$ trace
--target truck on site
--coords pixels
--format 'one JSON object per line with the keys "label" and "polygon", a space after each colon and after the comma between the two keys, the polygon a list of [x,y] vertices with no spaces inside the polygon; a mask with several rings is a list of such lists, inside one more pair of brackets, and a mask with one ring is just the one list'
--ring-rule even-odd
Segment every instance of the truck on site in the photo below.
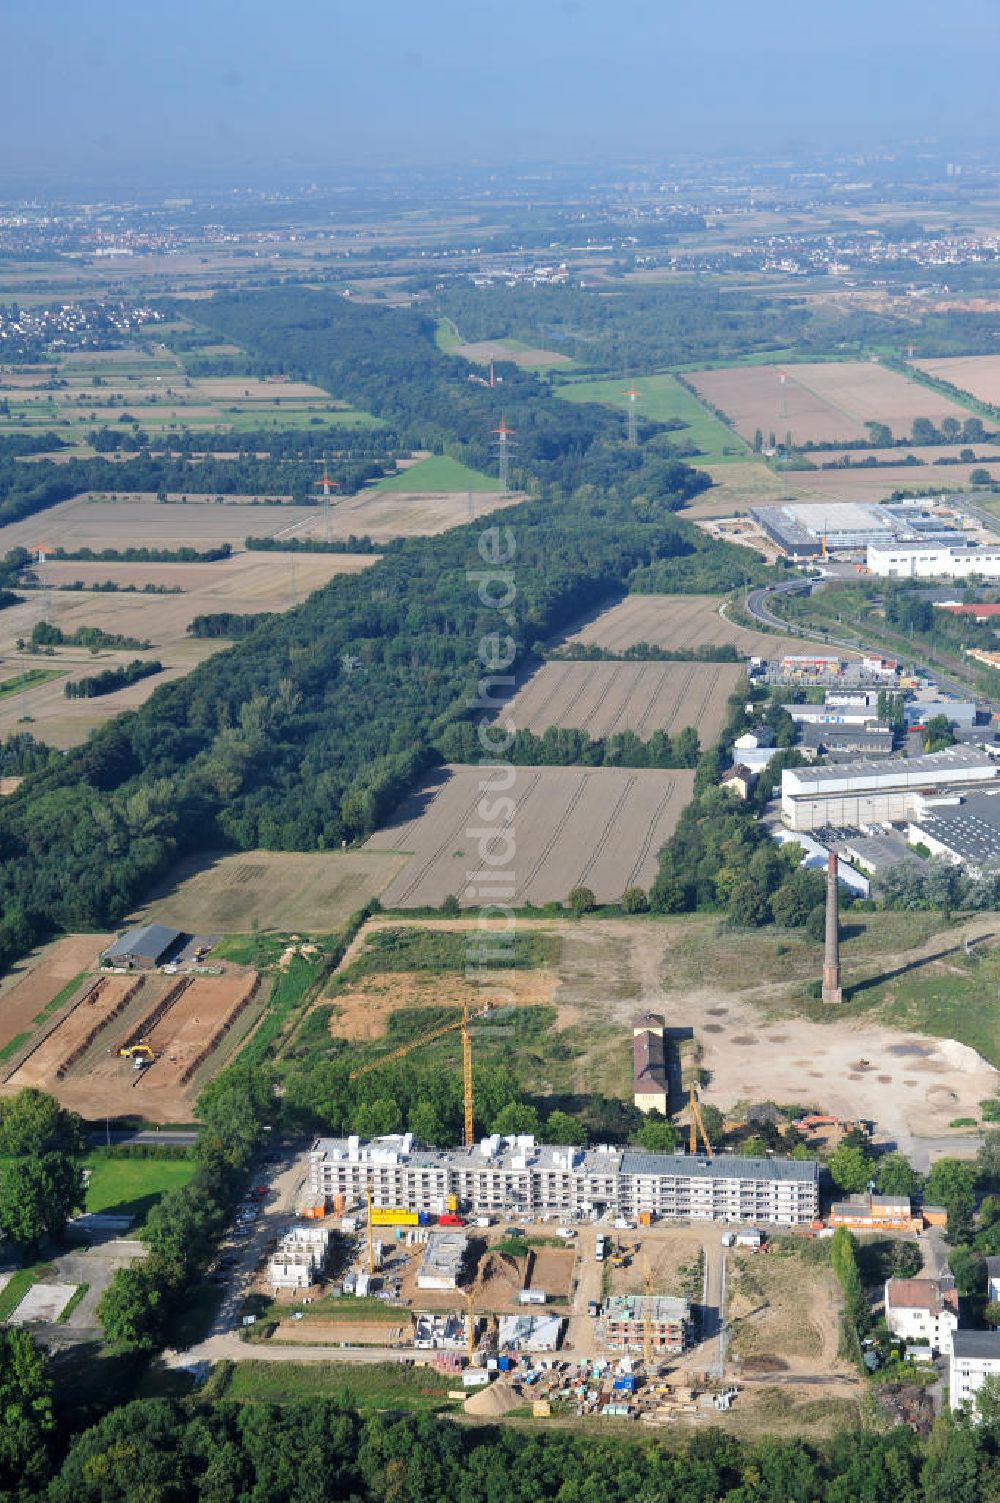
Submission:
{"label": "truck on site", "polygon": [[607,1240],[603,1235],[599,1235],[596,1240],[595,1251],[595,1257],[598,1262],[603,1262],[606,1254],[607,1246]]}
{"label": "truck on site", "polygon": [[146,1068],[153,1063],[155,1057],[152,1048],[147,1044],[137,1044],[124,1046],[119,1049],[119,1056],[125,1058],[131,1058],[134,1069],[141,1070]]}

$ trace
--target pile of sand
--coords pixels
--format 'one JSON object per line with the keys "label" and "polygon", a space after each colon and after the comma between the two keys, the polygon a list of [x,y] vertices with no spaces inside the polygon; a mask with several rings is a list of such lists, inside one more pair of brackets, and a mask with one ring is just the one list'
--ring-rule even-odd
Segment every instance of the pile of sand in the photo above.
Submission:
{"label": "pile of sand", "polygon": [[521,1393],[513,1387],[494,1383],[475,1392],[464,1404],[464,1411],[475,1416],[497,1418],[503,1416],[522,1402]]}

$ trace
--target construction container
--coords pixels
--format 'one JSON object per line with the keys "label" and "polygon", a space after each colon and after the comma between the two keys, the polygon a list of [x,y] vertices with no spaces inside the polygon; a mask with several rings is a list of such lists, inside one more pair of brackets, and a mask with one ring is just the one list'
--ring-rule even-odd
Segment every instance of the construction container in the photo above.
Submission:
{"label": "construction container", "polygon": [[449,1195],[447,1198],[447,1208],[449,1212],[457,1212],[459,1207],[458,1197],[455,1195]]}
{"label": "construction container", "polygon": [[551,1415],[551,1405],[548,1399],[535,1399],[532,1404],[532,1413],[534,1418],[549,1418]]}
{"label": "construction container", "polygon": [[637,1218],[637,1224],[642,1227],[650,1227],[653,1223],[653,1213],[650,1211],[639,1211]]}
{"label": "construction container", "polygon": [[372,1226],[402,1226],[409,1225],[414,1226],[420,1224],[420,1218],[417,1212],[399,1208],[384,1208],[372,1207],[370,1214]]}
{"label": "construction container", "polygon": [[434,1219],[430,1212],[423,1210],[417,1213],[417,1221],[420,1226],[428,1226],[432,1224]]}
{"label": "construction container", "polygon": [[498,1362],[497,1364],[500,1371],[505,1373],[511,1370],[512,1364],[510,1357],[505,1355],[503,1355],[498,1358]]}
{"label": "construction container", "polygon": [[449,1212],[441,1215],[439,1219],[439,1225],[446,1226],[459,1227],[464,1225],[464,1219],[459,1215],[453,1212]]}
{"label": "construction container", "polygon": [[346,1206],[346,1196],[342,1193],[338,1192],[333,1197],[333,1209],[335,1213],[342,1214]]}
{"label": "construction container", "polygon": [[483,1387],[489,1384],[490,1380],[490,1375],[487,1371],[480,1369],[471,1369],[464,1372],[462,1376],[463,1386],[466,1388],[472,1388]]}
{"label": "construction container", "polygon": [[622,1374],[614,1379],[612,1388],[616,1391],[632,1394],[636,1392],[636,1378],[634,1374]]}
{"label": "construction container", "polygon": [[523,1305],[545,1305],[547,1297],[545,1291],[533,1289],[522,1289],[519,1294],[519,1303]]}
{"label": "construction container", "polygon": [[301,1212],[303,1219],[321,1219],[325,1216],[326,1212],[325,1204],[317,1204],[304,1207]]}

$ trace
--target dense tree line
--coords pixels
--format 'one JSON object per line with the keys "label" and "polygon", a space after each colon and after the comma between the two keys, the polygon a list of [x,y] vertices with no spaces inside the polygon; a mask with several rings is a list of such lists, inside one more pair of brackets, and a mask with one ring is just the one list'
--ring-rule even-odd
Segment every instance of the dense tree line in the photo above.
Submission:
{"label": "dense tree line", "polygon": [[515,432],[512,474],[518,484],[570,493],[589,486],[612,497],[670,499],[678,507],[708,484],[707,480],[675,459],[665,433],[634,449],[624,444],[624,416],[601,406],[562,403],[538,377],[510,367],[500,388],[490,389],[468,382],[466,364],[442,353],[433,342],[433,322],[422,312],[351,304],[331,293],[285,288],[266,293],[220,295],[199,307],[198,321],[219,335],[237,342],[264,368],[311,380],[388,422],[409,445],[440,450],[444,447],[474,468],[496,473],[494,434],[501,412]]}
{"label": "dense tree line", "polygon": [[327,1400],[272,1405],[159,1399],[133,1402],[113,1411],[77,1438],[44,1495],[53,1503],[182,1503],[198,1497],[218,1503],[304,1503],[340,1499],[363,1503],[634,1503],[638,1500],[689,1503],[991,1503],[1000,1482],[1000,1428],[994,1404],[986,1403],[980,1426],[942,1419],[928,1443],[906,1428],[843,1432],[821,1445],[764,1437],[745,1444],[717,1428],[706,1428],[675,1447],[637,1435],[626,1438],[490,1426],[463,1427],[431,1415],[359,1414]]}
{"label": "dense tree line", "polygon": [[[672,735],[656,729],[645,742],[631,730],[593,738],[584,730],[549,727],[541,736],[523,728],[516,732],[505,754],[506,759],[515,765],[534,766],[596,766],[673,769],[694,767],[698,761],[699,745],[696,728],[686,727]],[[442,756],[448,762],[478,762],[482,760],[482,749],[475,727],[466,721],[449,725],[436,745]]]}
{"label": "dense tree line", "polygon": [[250,535],[245,538],[244,545],[248,551],[270,551],[286,553],[384,553],[399,545],[399,540],[384,540],[376,543],[368,535],[358,536],[351,534],[346,537],[335,538],[258,536]]}
{"label": "dense tree line", "polygon": [[196,1150],[197,1168],[192,1178],[182,1187],[167,1193],[151,1211],[142,1234],[149,1247],[148,1257],[119,1270],[102,1296],[97,1311],[108,1341],[151,1347],[163,1339],[176,1312],[199,1285],[246,1184],[247,1172],[276,1105],[270,1076],[265,1069],[233,1066],[208,1085],[199,1098],[196,1111],[203,1126]]}
{"label": "dense tree line", "polygon": [[64,686],[64,693],[67,698],[93,698],[109,694],[162,671],[162,662],[154,659],[135,659],[122,667],[105,669],[98,674],[67,682]]}
{"label": "dense tree line", "polygon": [[683,661],[707,663],[732,663],[743,662],[743,656],[733,643],[711,644],[680,649],[673,649],[640,641],[620,650],[611,649],[592,642],[571,641],[547,654],[553,660],[678,662]]}
{"label": "dense tree line", "polygon": [[269,612],[249,613],[219,612],[196,616],[186,627],[187,634],[200,639],[228,638],[235,640],[242,639],[250,635],[265,623],[273,619],[274,613]]}
{"label": "dense tree line", "polygon": [[96,550],[88,546],[83,546],[71,551],[60,546],[52,550],[51,556],[56,560],[98,562],[186,563],[199,562],[207,563],[228,559],[232,554],[232,544],[224,543],[215,547],[199,550],[186,544],[175,548],[161,548],[145,546],[132,546],[122,549],[107,547]]}

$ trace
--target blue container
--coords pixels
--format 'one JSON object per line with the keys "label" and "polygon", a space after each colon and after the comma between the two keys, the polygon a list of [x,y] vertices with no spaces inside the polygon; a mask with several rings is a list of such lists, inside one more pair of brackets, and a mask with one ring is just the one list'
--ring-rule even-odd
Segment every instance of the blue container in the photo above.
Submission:
{"label": "blue container", "polygon": [[631,1394],[635,1392],[636,1388],[636,1380],[634,1375],[622,1375],[614,1379],[613,1384],[613,1390],[626,1392]]}
{"label": "blue container", "polygon": [[425,1211],[420,1211],[418,1214],[418,1223],[422,1226],[426,1226],[431,1224],[431,1217],[429,1212]]}
{"label": "blue container", "polygon": [[508,1356],[500,1356],[498,1360],[498,1365],[499,1371],[504,1372],[510,1371],[512,1365],[511,1360]]}

